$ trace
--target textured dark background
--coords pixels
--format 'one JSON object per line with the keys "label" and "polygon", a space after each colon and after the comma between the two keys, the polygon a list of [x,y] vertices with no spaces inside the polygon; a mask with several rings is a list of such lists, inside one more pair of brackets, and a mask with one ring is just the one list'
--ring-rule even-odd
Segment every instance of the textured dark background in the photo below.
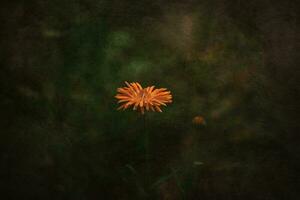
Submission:
{"label": "textured dark background", "polygon": [[[255,199],[264,200],[285,199],[299,199],[299,179],[296,175],[299,164],[299,67],[297,61],[299,41],[297,1],[283,0],[255,0],[251,1],[233,0],[187,0],[183,1],[141,0],[23,0],[1,1],[0,12],[0,163],[0,198],[4,200],[17,199],[109,200],[158,199],[168,200],[219,199]],[[114,96],[125,80],[140,82],[143,86],[152,85],[168,88],[173,93],[174,103],[165,108],[163,113],[148,113],[144,124],[141,116],[132,111],[118,112]],[[145,133],[149,134],[149,171],[145,162]],[[196,115],[205,118],[206,125],[191,123]]]}

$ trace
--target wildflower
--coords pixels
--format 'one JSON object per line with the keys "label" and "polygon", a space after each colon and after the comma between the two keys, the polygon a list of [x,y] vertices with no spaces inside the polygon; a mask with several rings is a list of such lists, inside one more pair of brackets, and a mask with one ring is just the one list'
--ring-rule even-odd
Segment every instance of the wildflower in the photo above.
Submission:
{"label": "wildflower", "polygon": [[117,90],[118,94],[114,97],[119,100],[118,103],[123,103],[118,109],[118,110],[122,109],[124,110],[132,106],[133,110],[137,110],[144,114],[145,110],[149,111],[150,110],[160,112],[162,112],[160,106],[166,106],[167,103],[171,103],[172,101],[172,96],[170,92],[165,88],[153,89],[156,87],[154,86],[143,88],[139,83],[135,82],[130,83],[126,82],[124,83],[128,86],[126,87],[118,88]]}

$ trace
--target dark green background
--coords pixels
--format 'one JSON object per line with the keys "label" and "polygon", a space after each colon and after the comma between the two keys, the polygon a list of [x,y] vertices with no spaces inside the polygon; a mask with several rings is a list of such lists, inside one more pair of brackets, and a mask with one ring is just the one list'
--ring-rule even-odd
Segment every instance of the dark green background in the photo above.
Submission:
{"label": "dark green background", "polygon": [[[139,0],[42,0],[2,1],[0,8],[0,66],[0,198],[4,200],[17,199],[109,200],[160,199],[165,200],[192,199],[253,199],[266,200],[299,198],[297,170],[299,166],[299,67],[296,60],[299,35],[296,29],[297,7],[296,1],[240,0],[185,1]],[[145,124],[140,114],[129,110],[118,112],[115,97],[117,87],[124,87],[124,81],[136,81],[145,86],[167,87],[172,93],[174,102],[163,109],[164,113],[147,113]],[[149,163],[145,159],[145,135],[149,134]],[[195,116],[205,117],[206,125],[198,125],[191,123]]]}

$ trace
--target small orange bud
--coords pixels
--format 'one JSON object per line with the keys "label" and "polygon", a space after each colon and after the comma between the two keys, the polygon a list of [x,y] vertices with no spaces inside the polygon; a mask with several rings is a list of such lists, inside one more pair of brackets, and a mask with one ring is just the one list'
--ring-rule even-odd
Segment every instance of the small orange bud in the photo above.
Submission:
{"label": "small orange bud", "polygon": [[205,121],[204,117],[197,115],[199,116],[195,116],[192,121],[193,124],[200,125],[206,125],[206,121]]}

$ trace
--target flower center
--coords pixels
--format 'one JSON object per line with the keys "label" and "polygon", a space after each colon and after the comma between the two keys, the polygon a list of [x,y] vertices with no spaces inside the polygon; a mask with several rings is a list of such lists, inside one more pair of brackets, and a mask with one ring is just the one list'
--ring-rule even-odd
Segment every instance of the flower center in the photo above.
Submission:
{"label": "flower center", "polygon": [[147,93],[145,89],[144,89],[140,91],[138,95],[138,101],[140,102],[147,103],[147,97],[148,97]]}

